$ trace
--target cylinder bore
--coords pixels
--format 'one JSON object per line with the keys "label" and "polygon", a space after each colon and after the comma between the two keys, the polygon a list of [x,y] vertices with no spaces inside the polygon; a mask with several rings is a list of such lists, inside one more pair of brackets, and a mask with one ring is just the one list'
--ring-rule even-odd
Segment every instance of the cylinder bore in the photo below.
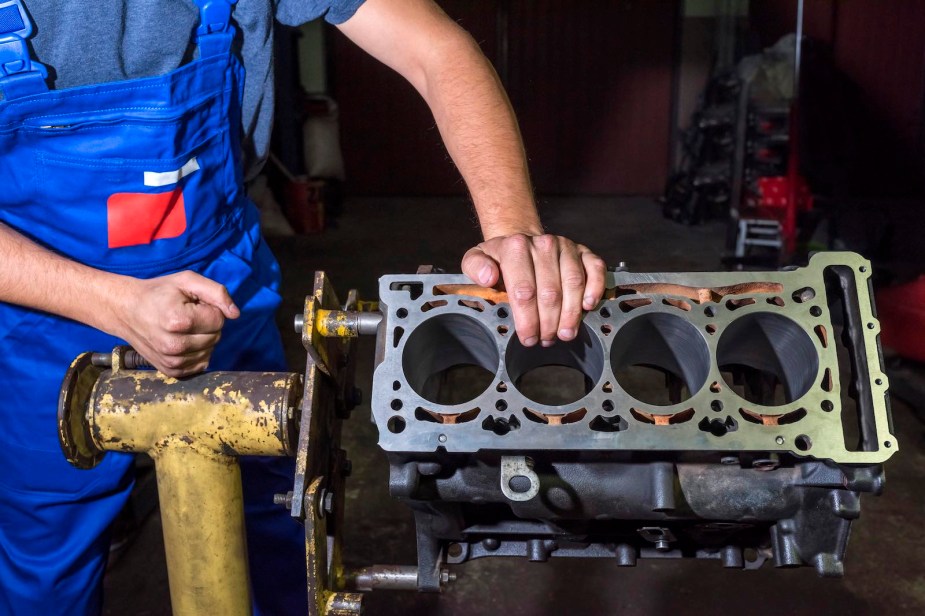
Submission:
{"label": "cylinder bore", "polygon": [[626,393],[644,403],[661,406],[682,402],[704,386],[711,368],[709,349],[703,336],[695,325],[677,315],[657,312],[650,312],[638,316],[625,323],[616,333],[611,352],[611,363],[617,380]]}
{"label": "cylinder bore", "polygon": [[491,332],[477,321],[467,316],[459,314],[443,314],[426,320],[411,332],[405,345],[402,358],[403,371],[409,386],[421,397],[436,404],[447,405],[462,404],[477,397],[489,387],[499,367],[500,355]]}
{"label": "cylinder bore", "polygon": [[510,341],[506,354],[506,365],[509,376],[521,393],[529,399],[541,405],[556,406],[570,404],[582,398],[593,388],[603,373],[604,355],[601,343],[586,325],[582,324],[575,339],[567,342],[557,341],[553,346],[545,348],[541,346],[524,347],[516,337]]}
{"label": "cylinder bore", "polygon": [[776,313],[755,312],[736,319],[724,329],[717,347],[717,362],[727,384],[741,396],[750,402],[767,406],[776,406],[791,403],[809,392],[815,382],[819,367],[819,356],[812,339],[802,327],[791,319]]}

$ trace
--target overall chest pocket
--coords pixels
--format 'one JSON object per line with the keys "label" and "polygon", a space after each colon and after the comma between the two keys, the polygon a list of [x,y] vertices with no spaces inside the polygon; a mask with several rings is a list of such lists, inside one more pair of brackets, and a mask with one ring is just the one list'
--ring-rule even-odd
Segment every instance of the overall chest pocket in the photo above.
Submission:
{"label": "overall chest pocket", "polygon": [[[127,157],[59,154],[59,148],[33,148],[32,155],[36,177],[31,187],[32,201],[45,216],[45,220],[35,222],[38,227],[37,236],[67,254],[88,263],[102,266],[123,261],[170,261],[221,232],[239,191],[235,157],[230,154],[225,130],[205,135],[200,141],[182,143],[166,148],[159,144],[156,152],[146,151],[144,140],[137,142],[137,156]],[[172,156],[145,156],[150,153],[164,153]],[[108,151],[124,148],[122,142]],[[123,259],[112,251],[125,253]]]}

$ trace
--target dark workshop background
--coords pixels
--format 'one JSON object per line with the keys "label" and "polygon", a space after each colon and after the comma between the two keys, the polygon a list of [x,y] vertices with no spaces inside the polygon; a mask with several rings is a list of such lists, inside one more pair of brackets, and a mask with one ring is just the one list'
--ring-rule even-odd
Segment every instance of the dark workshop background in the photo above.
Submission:
{"label": "dark workshop background", "polygon": [[[518,116],[538,192],[548,194],[657,194],[663,188],[668,173],[673,75],[673,48],[677,31],[678,2],[659,0],[648,2],[563,2],[558,0],[473,2],[449,0],[440,5],[476,38],[500,75]],[[424,102],[397,75],[383,70],[379,64],[340,36],[331,37],[333,95],[341,106],[346,163],[351,172],[351,190],[367,195],[461,195],[465,188],[445,157],[420,155],[439,148],[439,136]]]}
{"label": "dark workshop background", "polygon": [[[544,0],[444,1],[440,5],[474,35],[500,74],[520,121],[537,191],[542,194],[658,195],[669,173],[674,123],[683,123],[708,67],[715,19],[705,10],[685,18],[682,3],[670,0],[597,2]],[[804,78],[808,150],[817,155],[805,167],[819,163],[831,168],[830,189],[879,196],[920,194],[925,172],[925,51],[925,3],[914,0],[811,0],[806,4],[805,33],[810,39]],[[445,157],[421,154],[440,151],[440,139],[426,106],[409,85],[336,33],[328,41],[331,93],[341,106],[342,140],[352,193],[359,195],[462,195],[465,189]],[[795,28],[796,2],[753,0],[747,4],[753,47],[768,46]]]}

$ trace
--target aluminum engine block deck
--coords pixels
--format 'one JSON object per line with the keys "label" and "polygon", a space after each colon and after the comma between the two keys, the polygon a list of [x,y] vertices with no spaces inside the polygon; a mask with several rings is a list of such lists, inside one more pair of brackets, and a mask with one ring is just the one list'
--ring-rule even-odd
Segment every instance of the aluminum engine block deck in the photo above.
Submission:
{"label": "aluminum engine block deck", "polygon": [[[380,305],[385,318],[379,328],[372,405],[382,447],[389,452],[573,450],[785,453],[852,464],[882,463],[899,449],[892,429],[870,283],[870,263],[855,253],[833,252],[815,254],[806,267],[774,272],[636,273],[620,271],[609,274],[605,299],[584,317],[579,336],[572,342],[526,348],[517,340],[509,305],[465,293],[470,280],[457,274],[391,275],[380,279]],[[580,373],[585,385],[572,402],[550,403],[520,389],[526,374],[549,366],[564,366]],[[468,399],[447,402],[440,397],[440,379],[463,365],[489,375]],[[662,393],[637,389],[628,375],[637,367],[656,368],[668,375]]]}

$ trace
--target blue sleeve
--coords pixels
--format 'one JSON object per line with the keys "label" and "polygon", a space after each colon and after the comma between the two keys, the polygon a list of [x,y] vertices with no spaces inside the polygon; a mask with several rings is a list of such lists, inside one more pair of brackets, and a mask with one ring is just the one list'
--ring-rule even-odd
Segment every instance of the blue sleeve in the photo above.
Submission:
{"label": "blue sleeve", "polygon": [[291,26],[297,26],[323,16],[326,21],[335,25],[343,23],[352,17],[365,0],[276,0],[276,18],[280,23]]}

